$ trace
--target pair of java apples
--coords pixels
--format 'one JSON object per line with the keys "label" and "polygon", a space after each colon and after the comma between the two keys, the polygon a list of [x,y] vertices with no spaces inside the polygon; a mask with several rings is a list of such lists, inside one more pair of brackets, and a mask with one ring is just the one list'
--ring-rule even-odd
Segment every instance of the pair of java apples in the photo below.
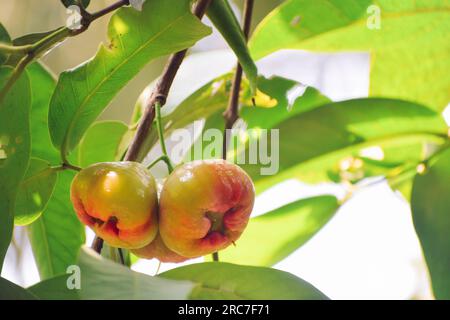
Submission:
{"label": "pair of java apples", "polygon": [[253,207],[255,195],[253,183],[248,175],[237,165],[221,160],[204,160],[187,163],[175,169],[164,182],[159,199],[155,179],[146,167],[136,162],[118,162],[98,163],[85,168],[76,175],[71,185],[71,198],[76,212],[80,220],[111,246],[128,249],[139,257],[149,259],[155,258],[163,262],[181,262],[191,258],[203,256],[224,249],[238,239],[246,227]]}

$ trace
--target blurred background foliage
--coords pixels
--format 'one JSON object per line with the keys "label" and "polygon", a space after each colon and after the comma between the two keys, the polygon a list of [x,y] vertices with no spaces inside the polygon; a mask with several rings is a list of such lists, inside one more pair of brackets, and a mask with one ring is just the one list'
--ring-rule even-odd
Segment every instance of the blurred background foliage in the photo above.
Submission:
{"label": "blurred background foliage", "polygon": [[[0,19],[12,37],[15,38],[25,34],[51,30],[65,24],[68,14],[65,8],[57,0],[22,0],[18,1],[0,0],[1,9]],[[90,26],[88,31],[78,36],[66,40],[62,46],[45,56],[42,60],[55,75],[63,71],[74,67],[94,56],[100,43],[106,40],[106,31],[110,15],[100,19]],[[144,88],[160,75],[167,57],[163,57],[155,60],[148,64],[115,98],[99,119],[114,119],[121,120],[127,123],[130,119],[136,101]],[[227,45],[218,32],[214,30],[214,35],[200,41],[192,51],[193,52],[216,49],[225,49]],[[258,1],[252,22],[253,28],[273,9],[283,2],[282,0],[271,0],[269,1]],[[92,0],[88,10],[95,11],[115,2],[112,0]],[[236,11],[242,10],[243,0],[236,0],[234,3]],[[206,17],[203,21],[210,25]]]}

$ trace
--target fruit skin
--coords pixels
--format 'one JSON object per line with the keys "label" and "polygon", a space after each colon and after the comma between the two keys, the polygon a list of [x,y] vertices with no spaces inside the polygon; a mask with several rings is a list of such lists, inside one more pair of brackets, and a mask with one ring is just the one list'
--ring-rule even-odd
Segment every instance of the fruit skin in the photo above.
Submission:
{"label": "fruit skin", "polygon": [[177,168],[166,180],[161,193],[159,214],[160,219],[159,230],[164,243],[173,251],[182,256],[192,258],[212,253],[225,248],[236,241],[242,233],[247,225],[249,217],[253,208],[255,195],[253,183],[248,175],[239,167],[223,160],[205,160],[191,162]]}
{"label": "fruit skin", "polygon": [[72,182],[71,189],[71,199],[79,219],[88,226],[100,237],[112,246],[130,249],[143,247],[149,243],[156,237],[158,229],[158,204],[156,184],[154,178],[144,166],[135,162],[109,162],[94,164],[84,169],[77,174]]}
{"label": "fruit skin", "polygon": [[183,256],[179,255],[168,248],[164,243],[160,235],[158,235],[151,243],[144,247],[139,249],[135,249],[131,250],[132,253],[141,258],[147,259],[151,259],[155,258],[164,263],[179,263],[188,260],[188,258]]}

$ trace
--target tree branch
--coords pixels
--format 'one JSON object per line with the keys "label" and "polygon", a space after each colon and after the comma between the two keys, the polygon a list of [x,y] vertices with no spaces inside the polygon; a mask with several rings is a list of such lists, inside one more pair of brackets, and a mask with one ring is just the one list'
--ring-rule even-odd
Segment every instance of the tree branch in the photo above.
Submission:
{"label": "tree branch", "polygon": [[[152,124],[155,117],[155,103],[159,102],[162,108],[166,102],[166,100],[178,70],[187,53],[187,49],[171,55],[164,69],[164,70],[148,100],[145,104],[146,106],[135,135],[129,147],[124,160],[131,161],[135,161],[138,157],[143,144],[151,129]],[[193,12],[197,17],[201,19],[205,13],[209,5],[211,0],[199,0],[195,7]]]}

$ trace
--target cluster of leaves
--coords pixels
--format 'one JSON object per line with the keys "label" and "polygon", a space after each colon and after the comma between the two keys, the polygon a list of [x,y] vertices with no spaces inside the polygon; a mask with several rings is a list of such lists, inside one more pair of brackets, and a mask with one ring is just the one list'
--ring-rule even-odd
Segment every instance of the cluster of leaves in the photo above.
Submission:
{"label": "cluster of leaves", "polygon": [[[242,165],[253,178],[258,194],[287,179],[296,179],[312,183],[328,181],[354,183],[371,176],[384,176],[394,189],[402,190],[411,203],[415,227],[423,248],[436,298],[450,299],[450,259],[449,212],[450,166],[449,129],[441,113],[450,98],[450,80],[445,72],[449,66],[449,5],[447,1],[408,0],[394,3],[388,0],[371,1],[331,0],[287,0],[259,24],[247,47],[238,23],[227,2],[215,0],[207,14],[236,54],[247,76],[241,91],[241,117],[249,128],[279,129],[280,172],[272,176],[261,176],[259,165]],[[139,274],[83,249],[86,232],[75,216],[69,200],[69,188],[73,173],[59,166],[66,161],[83,167],[96,162],[121,159],[143,110],[139,102],[130,126],[118,121],[95,121],[119,91],[152,59],[186,49],[211,31],[190,13],[190,0],[183,0],[175,7],[164,0],[147,0],[141,12],[128,8],[121,8],[111,17],[108,31],[109,43],[101,47],[94,58],[74,69],[62,73],[57,80],[39,61],[31,64],[0,101],[0,266],[10,242],[13,224],[26,225],[42,282],[26,290],[0,278],[0,291],[16,298],[67,299],[117,298],[200,299],[321,299],[326,297],[305,281],[286,273],[270,268],[303,245],[332,218],[342,202],[330,195],[299,200],[252,219],[237,246],[221,251],[221,263],[204,263],[175,269],[154,277]],[[302,85],[291,80],[276,76],[269,79],[258,77],[254,62],[280,49],[297,49],[317,51],[369,51],[372,58],[370,98],[333,102],[312,87],[308,87],[294,102],[288,99],[289,92]],[[224,127],[222,114],[226,107],[230,88],[230,74],[224,74],[207,83],[164,113],[167,135],[198,120],[206,121],[203,129]],[[79,265],[82,271],[82,290],[68,290],[66,270],[69,265]],[[17,60],[0,52],[0,91],[12,72]],[[372,30],[366,27],[367,9],[373,3],[382,11],[382,30]],[[156,129],[147,138],[138,160],[142,161],[157,142]],[[374,147],[382,151],[382,159],[369,158],[364,151]],[[244,152],[253,139],[259,140],[260,136],[250,136],[235,149]],[[0,42],[18,43],[10,38],[0,24]],[[417,166],[426,169],[417,175]]]}

